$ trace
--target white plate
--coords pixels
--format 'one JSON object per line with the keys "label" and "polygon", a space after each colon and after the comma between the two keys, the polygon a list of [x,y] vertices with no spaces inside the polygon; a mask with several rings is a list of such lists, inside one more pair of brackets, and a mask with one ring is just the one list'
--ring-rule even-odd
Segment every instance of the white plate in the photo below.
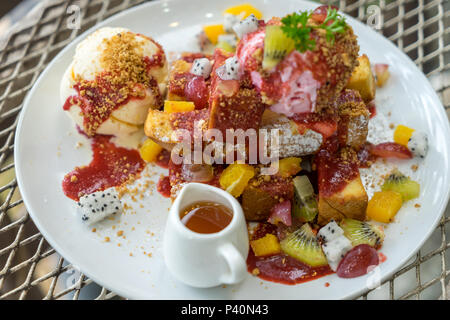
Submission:
{"label": "white plate", "polygon": [[[194,289],[175,281],[165,268],[160,247],[163,229],[170,202],[155,191],[142,199],[143,209],[135,205],[136,214],[123,214],[119,222],[109,221],[97,227],[95,234],[81,224],[73,201],[65,197],[61,189],[62,177],[76,166],[89,163],[92,154],[87,140],[76,132],[70,119],[64,114],[59,98],[59,83],[66,67],[70,63],[76,44],[85,37],[85,33],[62,51],[44,71],[26,98],[17,129],[15,144],[16,171],[21,194],[34,222],[51,245],[65,258],[98,283],[125,297],[151,299],[335,299],[354,297],[367,289],[368,276],[351,279],[342,279],[332,275],[299,285],[289,286],[263,281],[249,274],[247,279],[239,285],[206,289]],[[380,267],[379,274],[384,280],[401,266],[418,250],[437,224],[447,202],[450,188],[449,151],[450,132],[447,117],[439,100],[426,78],[407,57],[391,43],[363,24],[348,18],[358,36],[362,53],[367,53],[373,62],[389,63],[392,76],[387,87],[377,93],[380,100],[392,113],[389,122],[406,124],[429,133],[430,149],[427,157],[414,176],[421,184],[420,210],[408,205],[399,212],[397,220],[386,229],[386,239],[382,251],[388,258]],[[204,24],[221,21],[221,12],[235,1],[192,0],[187,1],[152,2],[127,10],[94,27],[109,26],[124,27],[156,38],[167,51],[187,50],[192,43],[193,34]],[[318,4],[292,0],[265,1],[251,0],[253,4],[263,11],[264,17],[280,16],[301,9],[314,9]],[[165,170],[150,167],[154,180]],[[116,236],[117,230],[124,230],[126,239]],[[74,148],[78,141],[84,142],[83,148]],[[111,237],[110,243],[102,241],[105,236]]]}

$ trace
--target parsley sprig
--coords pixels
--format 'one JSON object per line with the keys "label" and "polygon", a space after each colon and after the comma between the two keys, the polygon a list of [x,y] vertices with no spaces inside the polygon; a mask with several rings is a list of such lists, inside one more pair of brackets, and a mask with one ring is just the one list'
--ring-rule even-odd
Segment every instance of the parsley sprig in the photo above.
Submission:
{"label": "parsley sprig", "polygon": [[310,37],[310,34],[313,29],[322,29],[326,31],[326,39],[329,43],[334,44],[336,33],[344,33],[347,28],[348,27],[344,17],[339,14],[336,9],[329,7],[328,6],[327,15],[322,24],[316,26],[307,24],[308,20],[312,16],[313,12],[311,11],[305,11],[298,13],[294,12],[293,14],[288,15],[281,20],[282,24],[281,28],[286,35],[288,37],[294,40],[295,48],[302,53],[308,50],[314,50],[316,46],[316,41]]}

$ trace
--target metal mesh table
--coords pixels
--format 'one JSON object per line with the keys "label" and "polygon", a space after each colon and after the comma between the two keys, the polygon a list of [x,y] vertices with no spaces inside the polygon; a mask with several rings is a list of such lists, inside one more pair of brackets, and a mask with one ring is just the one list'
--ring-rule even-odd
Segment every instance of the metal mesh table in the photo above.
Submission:
{"label": "metal mesh table", "polygon": [[[56,54],[82,32],[115,13],[144,2],[143,0],[83,0],[73,1],[49,0],[41,1],[25,21],[4,39],[0,55],[0,299],[104,299],[119,298],[112,292],[99,286],[75,269],[49,245],[33,224],[23,204],[14,174],[13,143],[18,117],[25,96],[43,70]],[[450,2],[446,0],[381,0],[377,1],[357,0],[337,0],[326,2],[337,6],[343,11],[364,22],[370,22],[370,5],[377,5],[382,15],[380,33],[392,41],[409,56],[428,77],[439,95],[450,118]],[[450,293],[446,293],[446,285],[450,278],[450,211],[448,206],[446,212],[435,231],[417,255],[377,289],[365,293],[360,299],[435,299],[441,297],[448,300]],[[81,10],[81,28],[76,30],[68,28],[68,20],[71,16],[71,5],[77,5]]]}

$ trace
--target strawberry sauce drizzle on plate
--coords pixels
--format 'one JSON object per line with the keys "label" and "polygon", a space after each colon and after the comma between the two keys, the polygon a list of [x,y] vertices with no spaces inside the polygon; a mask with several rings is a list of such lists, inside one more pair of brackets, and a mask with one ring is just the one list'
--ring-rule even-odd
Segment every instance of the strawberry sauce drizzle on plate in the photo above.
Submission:
{"label": "strawberry sauce drizzle on plate", "polygon": [[117,146],[110,141],[111,136],[97,135],[92,138],[92,149],[94,154],[91,162],[88,166],[77,167],[71,172],[65,175],[62,184],[63,190],[66,196],[76,201],[83,195],[106,189],[110,187],[120,186],[128,181],[131,177],[140,173],[146,165],[141,158],[137,150],[131,150]]}

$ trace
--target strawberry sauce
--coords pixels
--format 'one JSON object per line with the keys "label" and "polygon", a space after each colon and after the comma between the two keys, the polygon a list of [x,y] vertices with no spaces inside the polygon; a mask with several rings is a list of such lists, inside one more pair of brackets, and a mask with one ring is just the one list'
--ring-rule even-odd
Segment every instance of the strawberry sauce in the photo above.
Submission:
{"label": "strawberry sauce", "polygon": [[161,176],[157,184],[157,191],[163,196],[167,198],[169,198],[171,194],[171,189],[170,180],[168,176]]}
{"label": "strawberry sauce", "polygon": [[92,138],[93,159],[89,165],[80,167],[76,167],[73,171],[65,175],[62,184],[63,190],[66,196],[76,201],[83,195],[106,189],[110,187],[119,186],[127,181],[133,176],[141,172],[145,166],[144,162],[141,158],[138,151],[119,147],[110,141],[110,136],[97,135]]}

